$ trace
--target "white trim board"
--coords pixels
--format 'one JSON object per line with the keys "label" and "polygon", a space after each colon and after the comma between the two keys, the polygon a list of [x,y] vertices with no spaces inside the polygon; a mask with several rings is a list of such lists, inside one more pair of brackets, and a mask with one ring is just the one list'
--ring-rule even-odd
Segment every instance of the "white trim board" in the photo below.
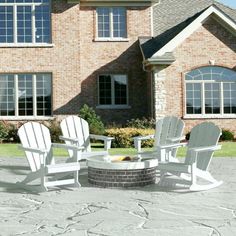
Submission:
{"label": "white trim board", "polygon": [[183,30],[178,34],[164,46],[160,49],[152,56],[153,58],[164,55],[165,53],[170,52],[171,52],[183,42],[205,22],[208,17],[212,15],[217,17],[218,18],[218,22],[222,21],[223,23],[223,27],[227,27],[230,31],[236,35],[236,23],[219,9],[215,6],[211,6],[208,8],[191,23]]}

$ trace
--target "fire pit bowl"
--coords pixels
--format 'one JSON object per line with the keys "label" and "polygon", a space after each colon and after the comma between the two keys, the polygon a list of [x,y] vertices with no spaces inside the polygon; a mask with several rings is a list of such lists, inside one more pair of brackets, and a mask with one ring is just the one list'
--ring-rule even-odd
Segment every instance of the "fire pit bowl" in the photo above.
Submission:
{"label": "fire pit bowl", "polygon": [[138,187],[147,185],[155,183],[156,177],[156,170],[158,163],[158,159],[141,159],[137,157],[131,157],[118,155],[114,156],[96,156],[92,157],[87,160],[88,170],[88,179],[89,183],[97,186],[106,187],[125,187],[123,188],[132,187]]}

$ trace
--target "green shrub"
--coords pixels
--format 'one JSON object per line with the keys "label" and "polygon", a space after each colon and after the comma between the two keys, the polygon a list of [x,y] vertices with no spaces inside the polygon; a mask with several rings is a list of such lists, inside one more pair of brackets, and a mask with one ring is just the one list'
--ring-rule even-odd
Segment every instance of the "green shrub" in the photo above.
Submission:
{"label": "green shrub", "polygon": [[1,142],[7,139],[8,133],[7,126],[2,122],[0,122],[0,142]]}
{"label": "green shrub", "polygon": [[60,125],[58,121],[57,120],[54,120],[50,121],[44,124],[49,128],[52,142],[57,143],[62,143],[63,141],[59,139],[59,135],[60,136],[62,135]]}
{"label": "green shrub", "polygon": [[233,132],[232,132],[228,130],[224,130],[223,128],[222,133],[222,134],[220,138],[220,141],[230,141],[234,140],[234,136]]}
{"label": "green shrub", "polygon": [[134,119],[128,120],[126,124],[127,127],[142,129],[154,129],[156,124],[156,123],[155,119],[149,119],[144,117],[141,119],[138,118]]}
{"label": "green shrub", "polygon": [[[152,134],[154,134],[155,130],[153,129],[146,129],[128,128],[117,128],[113,129],[107,129],[106,131],[106,135],[116,138],[112,141],[112,147],[119,148],[129,148],[133,147],[134,149],[134,145],[133,138],[131,137],[140,136],[144,136]],[[142,147],[149,147],[153,146],[154,140],[152,139],[150,139],[146,141],[142,141]]]}
{"label": "green shrub", "polygon": [[94,109],[85,104],[80,110],[79,112],[79,116],[87,121],[89,125],[91,135],[92,134],[104,134],[105,132],[105,128],[103,123],[100,117],[95,113]]}
{"label": "green shrub", "polygon": [[7,128],[8,132],[7,139],[6,141],[8,142],[19,143],[20,141],[18,134],[17,135],[18,130],[18,126],[17,126],[13,124],[8,124]]}

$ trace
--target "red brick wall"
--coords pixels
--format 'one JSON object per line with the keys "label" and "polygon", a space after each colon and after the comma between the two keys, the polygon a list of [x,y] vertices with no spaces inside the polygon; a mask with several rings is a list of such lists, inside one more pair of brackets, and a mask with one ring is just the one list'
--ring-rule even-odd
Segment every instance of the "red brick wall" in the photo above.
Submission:
{"label": "red brick wall", "polygon": [[[224,28],[219,23],[212,19],[209,19],[196,31],[179,46],[175,49],[174,53],[177,60],[173,64],[166,69],[166,88],[169,92],[167,95],[167,107],[166,114],[177,115],[175,116],[184,117],[184,92],[183,88],[184,84],[184,78],[183,73],[193,70],[195,68],[209,65],[209,60],[215,60],[215,65],[226,67],[230,69],[236,70],[236,38]],[[184,119],[186,124],[186,131],[192,128],[196,124],[208,120],[214,122],[223,128],[232,130],[236,132],[236,119],[202,119],[198,120],[190,119]]]}
{"label": "red brick wall", "polygon": [[81,85],[81,95],[82,103],[87,103],[91,106],[95,107],[98,105],[97,94],[97,78],[99,74],[106,73],[122,73],[128,75],[129,99],[129,104],[132,109],[124,110],[112,110],[96,109],[97,113],[102,116],[103,120],[110,122],[122,122],[133,117],[141,117],[147,114],[147,87],[146,72],[143,71],[142,64],[142,57],[137,40],[139,35],[150,35],[150,8],[127,8],[127,22],[128,42],[97,42],[93,40],[96,36],[94,31],[95,27],[95,19],[96,9],[94,8],[82,7],[80,13],[80,32],[81,36],[80,49],[81,59],[80,57]]}
{"label": "red brick wall", "polygon": [[98,74],[103,73],[127,73],[129,77],[129,93],[131,109],[127,110],[96,110],[106,121],[121,121],[146,114],[147,99],[146,82],[146,74],[142,69],[142,57],[137,40],[140,35],[148,36],[151,34],[150,23],[150,8],[129,8],[127,12],[128,30],[129,42],[94,42],[95,32],[95,8],[82,7],[78,4],[68,4],[66,0],[61,1],[53,1],[52,8],[52,39],[53,47],[45,48],[35,48],[31,47],[27,48],[0,48],[0,73],[52,72],[53,78],[53,113],[57,116],[69,114],[77,114],[81,106],[86,103],[95,108],[97,104],[97,84],[96,79]]}
{"label": "red brick wall", "polygon": [[[0,73],[11,73],[44,72],[52,72],[53,78],[53,109],[55,114],[60,113],[58,110],[65,105],[78,94],[80,84],[78,83],[79,71],[79,50],[80,44],[79,40],[80,36],[80,31],[78,26],[79,18],[79,5],[70,5],[66,3],[66,1],[55,1],[52,7],[53,11],[52,16],[52,42],[54,46],[50,48],[35,48],[31,47],[27,48],[0,48]],[[61,110],[64,112],[73,112],[73,106],[66,106]]]}

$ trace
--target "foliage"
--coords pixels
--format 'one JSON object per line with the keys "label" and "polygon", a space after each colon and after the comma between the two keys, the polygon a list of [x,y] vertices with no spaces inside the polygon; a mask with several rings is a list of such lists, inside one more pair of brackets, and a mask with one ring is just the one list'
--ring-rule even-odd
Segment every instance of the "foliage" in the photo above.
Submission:
{"label": "foliage", "polygon": [[126,124],[127,127],[142,129],[154,129],[156,124],[155,119],[149,119],[144,117],[141,119],[138,118],[134,119],[128,120]]}
{"label": "foliage", "polygon": [[7,127],[7,132],[8,132],[7,136],[7,140],[6,141],[15,143],[19,143],[20,141],[18,134],[17,135],[18,130],[18,126],[14,124],[9,124]]}
{"label": "foliage", "polygon": [[[110,129],[106,130],[106,135],[116,138],[112,142],[112,147],[119,148],[125,148],[134,147],[133,137],[138,136],[144,136],[152,134],[154,134],[154,129],[146,129],[128,128],[117,128],[113,129]],[[144,141],[142,141],[142,146],[145,147],[149,147],[153,146],[153,142],[154,142],[151,138],[150,140]]]}
{"label": "foliage", "polygon": [[52,142],[56,143],[60,143],[63,142],[63,141],[59,139],[59,135],[60,136],[62,135],[59,122],[57,120],[53,120],[51,121],[50,121],[44,124],[49,128],[49,129],[51,137]]}
{"label": "foliage", "polygon": [[100,117],[95,113],[94,109],[85,104],[80,110],[79,112],[79,116],[87,121],[89,125],[91,135],[92,134],[104,134],[105,132],[105,128],[103,123]]}
{"label": "foliage", "polygon": [[234,140],[234,136],[233,132],[232,132],[228,130],[222,130],[222,134],[220,138],[220,141],[230,141]]}
{"label": "foliage", "polygon": [[7,139],[8,133],[7,126],[2,122],[0,122],[0,142],[2,142],[2,141]]}

